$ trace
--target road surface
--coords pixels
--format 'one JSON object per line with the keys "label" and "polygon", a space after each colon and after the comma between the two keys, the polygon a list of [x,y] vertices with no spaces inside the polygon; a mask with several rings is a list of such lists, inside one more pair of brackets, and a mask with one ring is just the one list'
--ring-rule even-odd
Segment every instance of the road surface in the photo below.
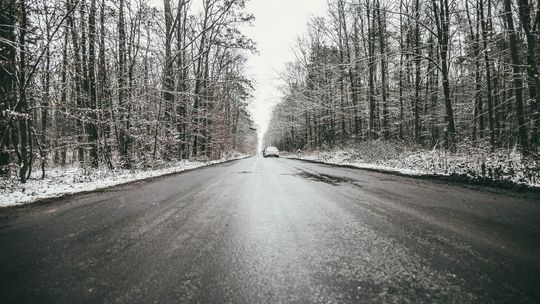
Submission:
{"label": "road surface", "polygon": [[36,204],[21,208],[0,210],[0,303],[363,303],[540,303],[540,197],[534,193],[512,193],[409,178],[285,159],[252,158],[204,168],[180,174],[122,186],[99,192],[60,199],[44,204]]}

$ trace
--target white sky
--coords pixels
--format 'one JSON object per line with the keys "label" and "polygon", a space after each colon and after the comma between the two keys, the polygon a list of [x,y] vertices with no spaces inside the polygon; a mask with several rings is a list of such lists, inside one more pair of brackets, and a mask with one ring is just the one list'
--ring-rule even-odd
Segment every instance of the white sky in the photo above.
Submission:
{"label": "white sky", "polygon": [[295,60],[294,54],[292,50],[298,36],[304,34],[307,28],[307,23],[311,16],[324,16],[327,5],[327,0],[250,0],[247,4],[247,11],[254,14],[256,18],[252,27],[246,29],[244,33],[257,42],[259,53],[251,56],[249,60],[249,74],[257,83],[254,100],[251,106],[253,118],[259,127],[260,137],[267,128],[273,106],[278,102],[281,95],[277,88],[280,82],[278,73],[283,71],[287,63]]}
{"label": "white sky", "polygon": [[[277,88],[280,82],[278,74],[284,70],[287,63],[295,60],[294,54],[292,50],[298,36],[304,34],[307,29],[307,24],[311,16],[324,16],[327,8],[327,0],[247,0],[246,11],[255,15],[255,20],[251,27],[247,27],[243,30],[244,34],[256,42],[259,53],[250,56],[248,64],[248,76],[256,81],[256,90],[254,94],[254,99],[250,107],[253,118],[259,129],[259,138],[266,131],[273,107],[279,100],[281,95]],[[152,4],[159,8],[163,7],[163,0],[150,0]],[[202,5],[202,0],[194,0],[193,7],[199,7],[199,1]]]}

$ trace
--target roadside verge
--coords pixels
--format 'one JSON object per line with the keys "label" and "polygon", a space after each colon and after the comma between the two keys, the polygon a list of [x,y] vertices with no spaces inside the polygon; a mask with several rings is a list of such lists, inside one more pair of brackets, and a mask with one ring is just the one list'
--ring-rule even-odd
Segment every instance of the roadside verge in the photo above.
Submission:
{"label": "roadside verge", "polygon": [[200,161],[180,161],[163,168],[146,170],[140,169],[97,170],[74,168],[53,169],[47,172],[48,176],[44,179],[35,178],[29,179],[26,184],[22,184],[17,181],[2,180],[3,184],[0,190],[0,208],[12,207],[16,207],[51,199],[55,199],[77,194],[85,194],[105,190],[112,187],[124,185],[132,183],[186,172],[205,167],[216,165],[247,158],[252,156],[246,155],[242,155],[236,157],[204,162]]}

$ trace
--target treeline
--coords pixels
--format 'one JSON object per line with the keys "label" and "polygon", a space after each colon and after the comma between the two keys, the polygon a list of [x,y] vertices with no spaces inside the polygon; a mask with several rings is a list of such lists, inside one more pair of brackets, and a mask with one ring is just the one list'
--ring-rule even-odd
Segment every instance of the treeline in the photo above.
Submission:
{"label": "treeline", "polygon": [[521,0],[467,0],[461,1],[439,0],[358,0],[352,1],[330,0],[327,17],[313,19],[309,24],[309,29],[296,46],[297,59],[282,76],[285,81],[283,100],[275,109],[265,140],[267,144],[274,144],[285,150],[341,145],[375,139],[415,142],[428,148],[439,148],[455,150],[462,145],[494,149],[518,147],[526,155],[538,152],[540,120],[540,81],[538,67],[540,55],[540,7],[537,1]]}
{"label": "treeline", "polygon": [[153,161],[198,158],[218,158],[231,151],[251,152],[257,140],[247,108],[253,85],[245,75],[246,55],[254,50],[254,43],[240,32],[240,27],[254,18],[244,11],[244,0],[163,0],[163,10],[156,9],[146,0],[1,0],[0,6],[0,169],[3,175],[15,167],[22,183],[30,176],[33,164],[39,164],[45,175],[45,166],[78,163],[82,166],[128,167]]}

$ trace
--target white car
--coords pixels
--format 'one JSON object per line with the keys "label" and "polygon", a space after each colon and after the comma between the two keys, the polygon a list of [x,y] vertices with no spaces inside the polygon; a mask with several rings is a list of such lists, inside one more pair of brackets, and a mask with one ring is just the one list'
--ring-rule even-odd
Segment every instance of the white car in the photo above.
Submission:
{"label": "white car", "polygon": [[266,158],[267,157],[275,157],[279,158],[279,150],[275,147],[266,147],[263,152],[263,156]]}

